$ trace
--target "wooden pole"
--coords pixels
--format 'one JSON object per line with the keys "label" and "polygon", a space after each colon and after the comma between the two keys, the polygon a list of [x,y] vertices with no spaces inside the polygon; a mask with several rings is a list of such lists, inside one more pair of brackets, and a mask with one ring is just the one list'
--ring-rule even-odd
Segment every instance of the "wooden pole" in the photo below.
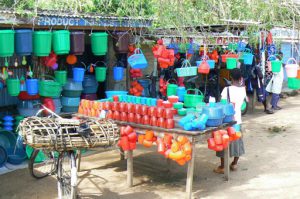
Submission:
{"label": "wooden pole", "polygon": [[194,169],[195,155],[195,151],[196,147],[195,146],[195,141],[193,137],[192,139],[192,152],[191,159],[188,164],[187,174],[186,191],[186,199],[190,199],[192,198],[192,194],[193,178]]}
{"label": "wooden pole", "polygon": [[224,151],[224,167],[225,165],[224,169],[225,179],[227,181],[229,181],[230,170],[229,161],[229,147],[227,147]]}
{"label": "wooden pole", "polygon": [[132,151],[128,151],[127,154],[127,185],[128,187],[132,187],[133,185],[133,151],[131,150]]}

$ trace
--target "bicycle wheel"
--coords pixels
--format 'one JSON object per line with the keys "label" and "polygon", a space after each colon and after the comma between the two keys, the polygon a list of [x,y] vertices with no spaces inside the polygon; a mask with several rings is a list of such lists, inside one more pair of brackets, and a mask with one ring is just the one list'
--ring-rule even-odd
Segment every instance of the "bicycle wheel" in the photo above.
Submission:
{"label": "bicycle wheel", "polygon": [[[34,149],[34,150],[31,155],[28,163],[29,173],[30,171],[31,176],[37,179],[40,179],[52,174],[55,172],[56,168],[55,164],[56,160],[55,155],[54,157],[54,152],[51,152],[43,150]],[[40,159],[40,153],[43,153],[43,159]]]}
{"label": "bicycle wheel", "polygon": [[76,197],[77,176],[76,161],[75,156],[73,151],[69,151],[71,152],[64,152],[60,154],[58,161],[58,169],[57,173],[58,181],[58,198],[61,199],[65,199],[63,198],[70,199],[75,199]]}

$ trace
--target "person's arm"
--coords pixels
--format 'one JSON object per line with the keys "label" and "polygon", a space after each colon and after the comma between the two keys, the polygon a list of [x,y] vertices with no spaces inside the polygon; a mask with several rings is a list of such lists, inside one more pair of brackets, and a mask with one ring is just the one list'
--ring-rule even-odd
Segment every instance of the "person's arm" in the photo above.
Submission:
{"label": "person's arm", "polygon": [[225,87],[222,92],[221,95],[221,99],[227,99],[227,88],[229,87]]}

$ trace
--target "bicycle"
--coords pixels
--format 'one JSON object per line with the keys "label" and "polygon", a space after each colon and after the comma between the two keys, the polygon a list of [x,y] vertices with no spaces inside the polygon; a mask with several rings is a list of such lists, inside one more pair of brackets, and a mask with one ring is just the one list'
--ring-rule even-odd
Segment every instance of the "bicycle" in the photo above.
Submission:
{"label": "bicycle", "polygon": [[[69,151],[62,151],[58,152],[50,151],[43,149],[34,149],[29,160],[28,165],[29,171],[32,176],[37,179],[43,178],[47,176],[56,174],[57,178],[58,186],[58,199],[67,198],[73,199],[76,198],[77,178],[77,173],[75,152],[73,150]],[[50,117],[54,117],[52,116],[62,118],[50,110],[46,107],[42,105],[42,109],[38,111],[37,116],[43,111],[50,113]],[[41,152],[43,152],[45,158],[41,161],[35,161],[38,159]]]}

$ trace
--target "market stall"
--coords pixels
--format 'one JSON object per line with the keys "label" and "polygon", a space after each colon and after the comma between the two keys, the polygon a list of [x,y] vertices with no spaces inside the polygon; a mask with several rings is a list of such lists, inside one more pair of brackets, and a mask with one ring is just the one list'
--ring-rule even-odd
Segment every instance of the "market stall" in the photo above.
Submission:
{"label": "market stall", "polygon": [[[113,101],[104,100],[98,101],[92,101],[82,100],[79,109],[88,111],[73,115],[79,118],[91,118],[95,117],[87,113],[98,113],[108,119],[111,119],[120,126],[120,139],[118,145],[123,152],[126,151],[127,161],[127,183],[129,187],[133,186],[133,152],[136,148],[137,143],[147,148],[153,147],[157,147],[157,151],[168,159],[177,162],[180,166],[188,164],[186,191],[188,199],[192,197],[192,189],[196,144],[198,142],[202,142],[207,140],[209,149],[217,151],[225,151],[225,160],[226,164],[225,177],[229,181],[229,160],[228,147],[230,141],[234,141],[240,138],[241,134],[232,127],[235,123],[233,119],[234,110],[232,105],[227,103],[212,103],[208,105],[204,103],[202,107],[198,108],[198,112],[190,112],[185,116],[179,116],[173,113],[180,110],[183,105],[182,103],[174,101],[174,97],[169,97],[169,101],[158,100],[153,98],[147,98],[122,95],[113,95]],[[150,101],[149,105],[146,104]]]}

